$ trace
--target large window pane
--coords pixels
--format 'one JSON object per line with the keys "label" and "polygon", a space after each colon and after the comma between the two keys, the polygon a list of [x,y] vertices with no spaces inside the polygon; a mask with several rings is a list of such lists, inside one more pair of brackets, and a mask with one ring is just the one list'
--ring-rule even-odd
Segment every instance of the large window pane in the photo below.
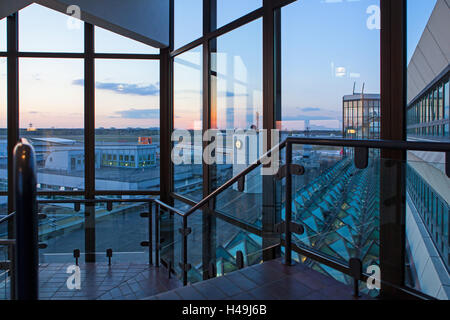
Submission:
{"label": "large window pane", "polygon": [[38,169],[38,189],[43,190],[63,191],[80,190],[84,188],[84,98],[83,81],[84,67],[83,60],[73,59],[34,59],[22,58],[19,66],[20,74],[20,93],[19,102],[20,136],[29,139],[35,149]]}
{"label": "large window pane", "polygon": [[6,70],[6,58],[0,58],[0,191],[7,191],[7,87]]}
{"label": "large window pane", "polygon": [[[450,180],[445,172],[445,153],[409,151],[407,155],[407,196],[406,219],[406,284],[433,297],[446,300],[450,299],[450,279],[448,271],[450,267],[449,244]],[[430,141],[449,142],[448,129],[449,122],[448,111],[448,89],[449,77],[448,70],[450,58],[449,44],[450,10],[445,0],[432,0],[428,1],[408,0],[407,5],[407,109],[407,127],[408,139],[412,141]]]}
{"label": "large window pane", "polygon": [[176,57],[174,63],[174,136],[184,136],[173,143],[174,147],[173,154],[177,159],[179,163],[174,163],[174,188],[177,193],[184,195],[195,200],[202,199],[202,56],[201,47],[198,47]]}
{"label": "large window pane", "polygon": [[19,47],[20,51],[47,52],[84,52],[84,47],[83,34],[84,26],[82,22],[62,13],[58,12],[36,4],[33,4],[19,11]]}
{"label": "large window pane", "polygon": [[262,6],[262,0],[248,0],[244,1],[240,0],[217,0],[217,26],[218,28],[239,18],[250,12],[259,8]]}
{"label": "large window pane", "polygon": [[0,20],[0,51],[6,51],[7,49],[7,42],[6,31],[6,18]]}
{"label": "large window pane", "polygon": [[[380,135],[380,14],[379,1],[365,0],[361,1],[297,1],[281,9],[281,54],[282,60],[281,91],[281,118],[277,118],[277,127],[281,130],[282,140],[287,136],[295,136],[317,138],[378,139]],[[295,239],[297,244],[331,256],[347,263],[351,257],[361,259],[364,271],[368,266],[379,264],[379,248],[380,190],[379,186],[380,158],[377,152],[371,152],[368,168],[361,171],[354,166],[353,153],[342,148],[301,145],[293,145],[293,162],[305,167],[305,174],[293,178],[292,197],[294,219],[305,226],[305,234]],[[298,260],[340,281],[351,284],[351,280],[329,267],[299,256]],[[284,215],[285,199],[283,195],[282,202]]]}
{"label": "large window pane", "polygon": [[[282,116],[278,125],[284,134],[295,133],[311,136],[343,136],[347,138],[379,138],[380,53],[379,2],[366,0],[356,2],[332,1],[299,1],[282,8]],[[350,110],[343,120],[345,106]]]}
{"label": "large window pane", "polygon": [[159,62],[155,61],[135,60],[96,60],[96,190],[159,190]]}
{"label": "large window pane", "polygon": [[201,37],[203,33],[202,28],[203,4],[203,0],[192,0],[188,1],[184,0],[174,0],[174,45],[176,49],[196,39]]}
{"label": "large window pane", "polygon": [[[215,106],[212,111],[212,129],[218,129],[218,136],[222,137],[221,144],[215,154],[220,158],[217,164],[215,187],[219,186],[244,169],[263,154],[262,147],[262,133],[258,130],[262,129],[262,20],[257,20],[233,31],[217,39],[211,40],[212,44],[216,43],[217,51],[212,53],[212,74],[211,87],[213,92],[211,105]],[[234,152],[234,140],[248,141],[245,136],[255,140],[253,144],[261,148],[256,148],[244,163],[237,163],[237,157],[231,157]],[[247,134],[238,130],[252,130],[252,134]],[[246,146],[241,150],[247,150]]]}
{"label": "large window pane", "polygon": [[159,54],[159,49],[150,46],[145,44],[125,37],[109,31],[105,29],[99,27],[95,27],[95,49],[97,53],[120,53],[143,54]]}

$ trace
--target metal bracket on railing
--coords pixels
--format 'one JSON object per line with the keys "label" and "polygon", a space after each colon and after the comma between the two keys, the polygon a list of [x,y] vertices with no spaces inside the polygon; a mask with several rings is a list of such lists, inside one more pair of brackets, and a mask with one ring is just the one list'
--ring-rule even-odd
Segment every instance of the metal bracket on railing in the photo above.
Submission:
{"label": "metal bracket on railing", "polygon": [[43,213],[38,213],[38,219],[41,220],[48,218],[47,217],[47,215]]}
{"label": "metal bracket on railing", "polygon": [[73,252],[73,255],[75,259],[76,264],[78,267],[78,260],[80,256],[80,251],[79,249],[75,249]]}
{"label": "metal bracket on railing", "polygon": [[238,191],[240,192],[244,192],[245,188],[245,175],[240,178],[239,177],[238,184]]}
{"label": "metal bracket on railing", "polygon": [[180,262],[179,265],[179,266],[183,272],[188,272],[191,268],[191,264],[187,263],[189,264],[184,264]]}
{"label": "metal bracket on railing", "polygon": [[38,249],[45,249],[49,246],[45,243],[39,243],[38,245]]}
{"label": "metal bracket on railing", "polygon": [[236,264],[238,269],[243,269],[244,267],[244,260],[242,250],[241,252],[240,250],[236,252]]}
{"label": "metal bracket on railing", "polygon": [[359,169],[366,169],[368,166],[368,160],[369,152],[369,148],[363,147],[357,147],[359,148],[354,148],[354,159],[355,167]]}
{"label": "metal bracket on railing", "polygon": [[[293,176],[294,175],[300,176],[305,174],[305,169],[302,165],[294,164],[290,164],[290,172]],[[279,180],[280,180],[286,177],[288,165],[287,164],[280,167],[276,175],[276,179]]]}
{"label": "metal bracket on railing", "polygon": [[0,270],[10,270],[11,266],[11,262],[9,261],[1,261],[0,264]]}
{"label": "metal bracket on railing", "polygon": [[354,297],[360,297],[359,290],[359,281],[362,280],[362,263],[360,259],[356,258],[352,258],[349,260],[350,274],[353,278],[354,290]]}
{"label": "metal bracket on railing", "polygon": [[143,247],[149,247],[150,245],[149,241],[143,241],[139,244]]}
{"label": "metal bracket on railing", "polygon": [[106,250],[106,256],[108,259],[108,265],[111,266],[111,259],[113,254],[113,250],[110,248]]}
{"label": "metal bracket on railing", "polygon": [[[301,235],[304,233],[304,229],[303,225],[293,222],[291,222],[290,227],[290,231],[296,234]],[[286,232],[286,222],[283,221],[278,224],[275,225],[275,232],[278,233],[282,234]]]}
{"label": "metal bracket on railing", "polygon": [[74,203],[74,210],[75,212],[79,212],[81,209],[81,204],[79,202],[75,202],[77,203]]}
{"label": "metal bracket on railing", "polygon": [[192,229],[190,228],[185,228],[187,229],[181,228],[180,227],[179,231],[182,235],[183,236],[188,236],[192,231]]}
{"label": "metal bracket on railing", "polygon": [[113,207],[113,203],[111,202],[107,202],[107,211],[110,211],[108,212],[112,211]]}

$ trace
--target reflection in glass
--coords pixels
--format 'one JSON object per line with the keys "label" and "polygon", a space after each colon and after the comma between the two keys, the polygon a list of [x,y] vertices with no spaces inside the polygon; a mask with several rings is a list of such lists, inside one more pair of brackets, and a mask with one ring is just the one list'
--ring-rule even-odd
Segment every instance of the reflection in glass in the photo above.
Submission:
{"label": "reflection in glass", "polygon": [[196,200],[202,199],[202,56],[201,47],[198,47],[176,57],[174,61],[174,128],[176,135],[180,134],[181,129],[186,137],[174,143],[173,153],[179,158],[179,163],[174,163],[174,188],[176,192]]}
{"label": "reflection in glass", "polygon": [[[405,268],[407,285],[436,298],[446,300],[450,299],[450,293],[447,289],[450,285],[449,229],[450,199],[450,179],[445,172],[445,153],[409,151],[407,155],[407,197],[406,220],[406,244],[407,252]],[[407,104],[406,108],[408,141],[428,141],[449,142],[449,73],[445,71],[449,69],[450,53],[442,49],[450,42],[449,32],[450,20],[441,17],[450,17],[450,11],[445,0],[420,1],[407,0],[407,50],[408,54],[407,69]]]}
{"label": "reflection in glass", "polygon": [[159,190],[159,136],[159,61],[131,60],[110,60],[102,59],[96,61],[96,190]]}
{"label": "reflection in glass", "polygon": [[[219,186],[243,170],[263,154],[262,117],[262,20],[257,20],[211,41],[211,47],[217,48],[212,54],[212,74],[211,78],[212,102],[212,121],[211,126],[216,132],[218,144],[216,152],[217,161],[216,168],[215,187]],[[248,150],[249,154],[245,161],[237,161],[238,154]],[[260,175],[257,169],[252,175]]]}
{"label": "reflection in glass", "polygon": [[185,45],[190,42],[196,39],[201,37],[203,34],[202,28],[203,7],[203,0],[192,0],[188,1],[184,0],[174,0],[174,45],[175,49]]}
{"label": "reflection in glass", "polygon": [[229,23],[261,7],[262,5],[262,0],[248,0],[244,1],[238,0],[217,0],[217,27],[219,28],[224,25]]}
{"label": "reflection in glass", "polygon": [[99,27],[95,27],[95,49],[97,53],[119,53],[142,54],[159,54],[159,49],[150,46],[140,42],[130,39],[107,30]]}
{"label": "reflection in glass", "polygon": [[37,175],[38,181],[38,189],[60,191],[82,190],[84,186],[84,82],[84,67],[83,60],[73,59],[35,59],[23,58],[19,60],[20,80],[20,108],[20,136],[28,139],[35,148],[38,171]]}
{"label": "reflection in glass", "polygon": [[84,25],[81,21],[64,14],[42,6],[37,4],[33,4],[19,11],[19,51],[46,52],[84,52]]}

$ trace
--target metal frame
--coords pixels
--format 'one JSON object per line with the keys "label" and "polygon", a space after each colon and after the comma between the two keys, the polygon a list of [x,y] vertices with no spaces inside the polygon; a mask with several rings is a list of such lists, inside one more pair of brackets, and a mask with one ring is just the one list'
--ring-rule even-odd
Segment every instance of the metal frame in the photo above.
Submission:
{"label": "metal frame", "polygon": [[[88,201],[100,195],[135,195],[139,194],[158,195],[157,191],[138,192],[104,191],[95,190],[95,170],[93,170],[93,158],[95,153],[94,98],[94,59],[147,59],[160,60],[161,100],[160,106],[161,162],[161,189],[159,194],[164,202],[172,205],[175,198],[188,204],[192,201],[173,193],[173,167],[170,160],[171,144],[170,138],[173,126],[173,63],[174,57],[203,44],[203,87],[204,91],[203,104],[203,129],[211,127],[211,108],[210,55],[213,49],[210,41],[259,18],[263,18],[263,121],[265,129],[273,129],[280,118],[281,58],[279,49],[281,32],[279,22],[280,14],[278,9],[291,3],[296,0],[263,0],[263,6],[217,29],[214,26],[216,16],[211,15],[215,0],[204,0],[203,31],[202,37],[174,50],[174,0],[170,0],[170,45],[158,55],[95,53],[93,40],[94,33],[92,25],[86,24],[85,33],[85,53],[58,53],[18,52],[18,13],[8,17],[8,52],[0,54],[7,57],[8,77],[8,192],[0,194],[9,196],[8,213],[13,212],[12,160],[12,149],[19,138],[18,107],[18,58],[76,58],[85,59],[85,144],[87,159],[85,183],[85,192],[40,192],[39,195],[51,196],[60,195],[85,196]],[[396,160],[400,162],[406,160],[405,150],[412,146],[406,139],[406,0],[381,0],[381,139],[390,141],[382,141],[379,146],[382,150],[382,157]],[[403,283],[404,274],[403,265],[405,254],[404,242],[405,226],[404,220],[405,204],[405,171],[395,166],[381,172],[382,198],[380,242],[388,245],[382,245],[380,250],[383,275],[383,281]],[[205,166],[203,184],[204,195],[211,195],[210,169]],[[368,148],[378,143],[373,141],[350,141],[348,146]],[[95,238],[95,229],[91,229],[89,238],[91,243]],[[315,141],[310,139],[308,143],[323,144],[330,140]],[[426,142],[422,149],[428,150],[433,146]],[[387,297],[396,291],[385,291]],[[216,190],[224,190],[228,183]],[[208,204],[213,197],[205,197]]]}
{"label": "metal frame", "polygon": [[[8,192],[0,192],[0,196],[8,196],[8,213],[14,212],[14,196],[12,152],[20,137],[19,128],[19,58],[77,59],[84,59],[84,75],[85,79],[84,88],[84,120],[85,176],[85,191],[38,191],[37,195],[41,197],[64,196],[82,197],[87,200],[93,200],[98,196],[123,196],[127,195],[142,196],[159,196],[161,191],[134,190],[130,191],[110,190],[95,190],[95,59],[144,60],[159,60],[161,66],[164,56],[163,51],[159,54],[127,54],[95,52],[95,33],[94,26],[88,23],[84,23],[84,52],[74,53],[60,52],[19,52],[19,18],[20,12],[7,16],[7,52],[1,52],[0,57],[7,57],[7,72],[8,94],[7,98],[8,136]],[[85,218],[85,238],[86,262],[95,262],[95,214],[89,212]],[[9,238],[14,238],[14,231],[13,220],[9,220],[8,225]],[[161,95],[161,111],[163,104],[163,95]],[[170,72],[163,72],[160,76],[170,74]],[[167,87],[161,85],[162,91]],[[161,133],[164,128],[161,122]],[[87,208],[88,212],[94,208]]]}

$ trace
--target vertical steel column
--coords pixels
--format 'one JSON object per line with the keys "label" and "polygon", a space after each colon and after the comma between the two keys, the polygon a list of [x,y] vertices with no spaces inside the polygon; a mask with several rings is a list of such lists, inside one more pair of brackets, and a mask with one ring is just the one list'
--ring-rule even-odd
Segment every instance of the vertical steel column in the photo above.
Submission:
{"label": "vertical steel column", "polygon": [[285,265],[292,265],[292,237],[290,228],[291,224],[292,216],[292,177],[290,168],[292,160],[292,143],[287,142],[286,149],[286,189],[285,199],[286,197],[285,204],[285,244],[286,242],[285,251]]}
{"label": "vertical steel column", "polygon": [[173,60],[170,56],[170,53],[173,49],[174,36],[173,27],[174,5],[172,0],[170,0],[170,42],[169,47],[160,50],[160,134],[160,181],[161,201],[170,205],[172,205],[172,199],[170,195],[173,190],[173,164],[171,160],[171,150],[172,144],[171,137],[173,129]]}
{"label": "vertical steel column", "polygon": [[[8,212],[9,214],[15,211],[14,182],[14,167],[13,154],[14,148],[19,139],[19,71],[18,48],[18,13],[15,13],[7,17],[7,102],[7,133],[8,173]],[[15,232],[14,219],[10,219],[8,222],[8,238],[12,239],[15,238]],[[11,285],[11,299],[15,299],[15,286]],[[11,273],[11,283],[15,283],[14,277],[15,273]]]}
{"label": "vertical steel column", "polygon": [[[92,201],[95,197],[95,69],[94,48],[95,44],[94,37],[94,25],[85,22],[85,78],[84,82],[85,88],[85,103],[84,107],[85,119],[84,118],[85,132],[84,140],[85,142],[85,198]],[[85,262],[95,262],[96,259],[95,254],[96,249],[95,230],[95,204],[88,202],[85,206]]]}
{"label": "vertical steel column", "polygon": [[[173,58],[170,57],[170,53],[173,49],[174,41],[174,0],[170,0],[169,47],[160,50],[160,143],[160,189],[161,193],[160,197],[163,202],[170,205],[174,203],[171,194],[174,190],[173,185],[173,164],[171,158],[172,144],[171,137],[173,130]],[[174,243],[174,233],[173,218],[169,218],[172,215],[168,214],[168,219],[163,220],[163,226],[161,225],[160,212],[158,205],[156,208],[155,227],[156,238],[155,243],[157,250],[155,253],[155,264],[159,267],[160,259],[160,239],[162,238],[168,243]],[[164,256],[169,261],[174,261],[174,252],[173,251],[166,253],[172,256]],[[159,233],[161,229],[162,237]]]}
{"label": "vertical steel column", "polygon": [[[272,149],[272,130],[277,128],[276,124],[281,118],[281,24],[280,9],[276,9],[274,1],[270,0],[263,0],[264,9],[263,20],[263,129],[267,130],[267,150]],[[264,234],[273,234],[275,226],[281,221],[281,191],[273,176],[262,176],[263,190],[264,196],[262,200],[262,226]],[[281,252],[273,246],[276,240],[272,237],[263,236],[263,248],[271,247],[272,249],[263,251],[263,259],[266,261],[276,258]]]}
{"label": "vertical steel column", "polygon": [[14,169],[15,203],[16,210],[15,221],[16,240],[15,249],[15,259],[16,277],[15,282],[16,290],[18,300],[37,300],[39,283],[38,278],[38,267],[39,263],[38,248],[38,218],[36,196],[37,198],[36,186],[37,182],[36,173],[36,162],[34,148],[27,142],[25,141],[16,145],[14,152]]}
{"label": "vertical steel column", "polygon": [[[406,0],[381,0],[381,131],[381,139],[390,140],[399,140],[404,141],[406,137],[405,107],[406,103]],[[381,150],[380,179],[380,257],[381,280],[385,282],[400,286],[404,286],[405,270],[405,203],[406,193],[405,168],[406,152],[401,151]],[[391,297],[395,295],[395,290],[385,286],[381,288],[381,297]]]}
{"label": "vertical steel column", "polygon": [[[217,101],[212,101],[212,97],[217,97],[211,93],[217,88],[212,88],[211,83],[212,53],[217,51],[217,39],[212,39],[203,41],[202,66],[203,104],[203,114],[202,118],[203,124],[203,134],[212,127],[212,119],[213,113],[217,110],[212,110],[212,106]],[[215,206],[215,201],[210,201],[210,203],[202,209],[202,250],[203,280],[209,279],[209,265],[213,260],[215,264],[215,241],[216,223],[216,219],[211,213]],[[203,35],[206,35],[217,28],[217,0],[203,0]],[[208,165],[203,161],[202,165],[203,183],[203,197],[209,196],[213,189],[213,179],[215,179],[215,165]],[[202,142],[202,151],[204,151],[209,142]]]}

